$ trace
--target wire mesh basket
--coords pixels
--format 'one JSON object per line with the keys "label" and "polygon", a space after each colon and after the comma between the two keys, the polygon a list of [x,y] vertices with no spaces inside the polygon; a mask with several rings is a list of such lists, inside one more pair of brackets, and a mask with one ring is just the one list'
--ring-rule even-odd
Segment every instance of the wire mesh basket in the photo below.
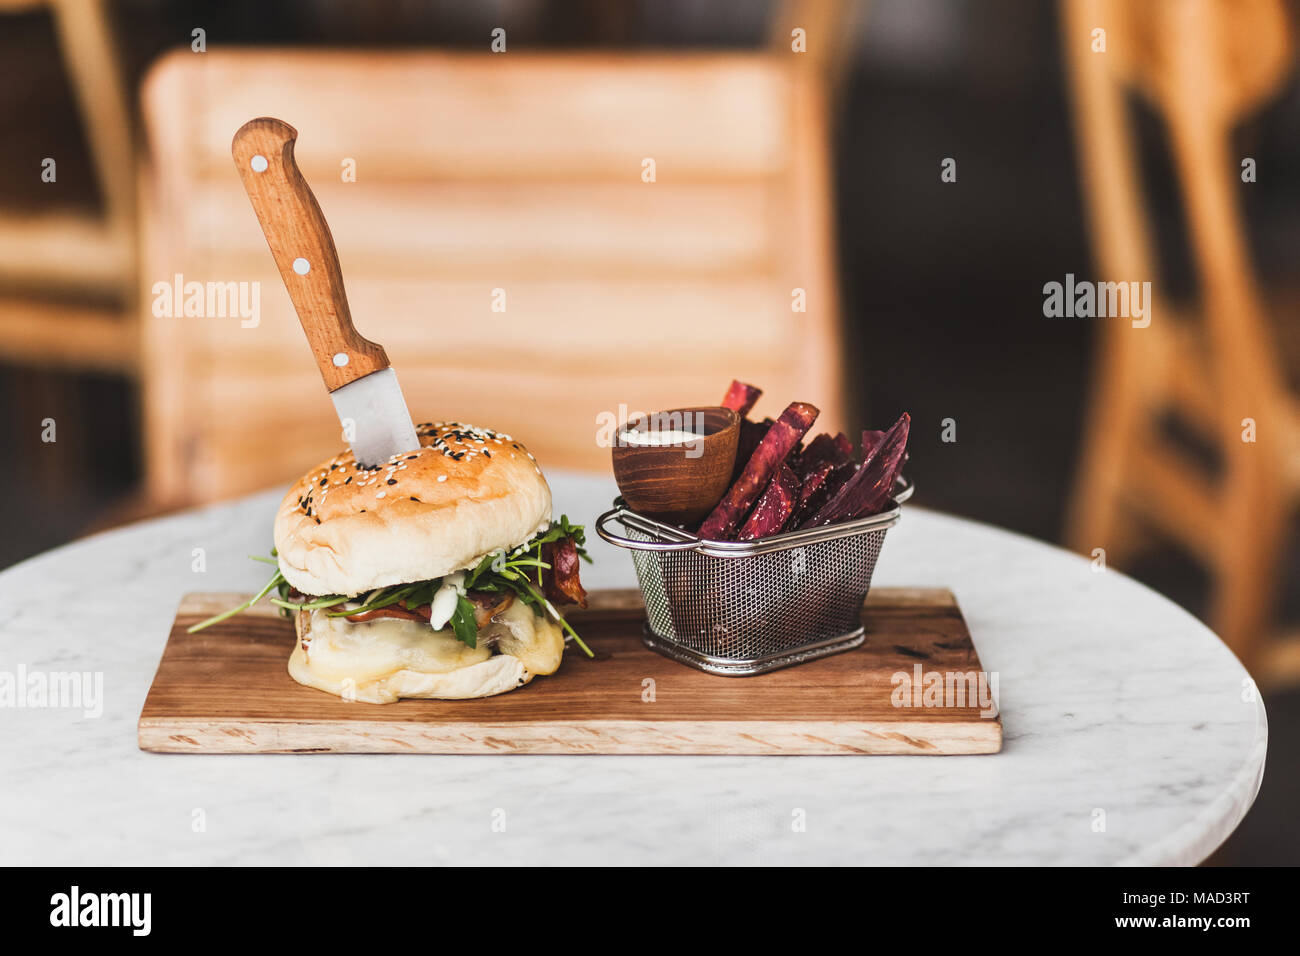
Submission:
{"label": "wire mesh basket", "polygon": [[[647,610],[644,640],[649,647],[676,660],[711,673],[746,677],[860,646],[865,638],[861,613],[886,531],[900,520],[900,505],[911,497],[912,485],[901,482],[889,510],[863,519],[777,535],[751,542],[710,541],[629,510],[620,499],[594,523],[599,536],[612,544],[630,550]],[[608,529],[613,521],[622,525],[622,536]]]}

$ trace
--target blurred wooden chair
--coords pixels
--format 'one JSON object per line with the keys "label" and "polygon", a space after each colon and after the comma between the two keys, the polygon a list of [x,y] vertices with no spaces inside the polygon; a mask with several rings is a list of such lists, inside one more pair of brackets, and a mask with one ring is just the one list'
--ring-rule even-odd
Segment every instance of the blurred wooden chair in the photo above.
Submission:
{"label": "blurred wooden chair", "polygon": [[[49,17],[59,62],[72,93],[100,198],[99,209],[60,208],[45,201],[37,210],[0,209],[0,361],[6,366],[0,388],[6,392],[3,415],[13,423],[17,446],[9,450],[50,500],[75,500],[88,492],[84,476],[99,467],[93,459],[92,422],[84,412],[92,394],[89,379],[104,376],[131,381],[137,373],[138,329],[132,304],[135,287],[135,171],[134,133],[120,52],[114,39],[108,0],[0,0],[0,31],[15,17],[30,14]],[[58,186],[42,183],[43,168],[34,162],[20,173],[32,196],[44,200],[57,195]],[[53,146],[49,155],[64,183],[77,165]],[[48,418],[57,422],[59,442],[44,443],[40,424]],[[15,82],[33,82],[21,64],[5,63]],[[20,37],[5,37],[10,50]]]}
{"label": "blurred wooden chair", "polygon": [[[1153,530],[1183,545],[1207,567],[1212,579],[1211,625],[1246,663],[1267,672],[1278,647],[1262,643],[1275,606],[1288,523],[1300,493],[1300,405],[1288,386],[1283,347],[1295,338],[1294,312],[1275,325],[1252,267],[1239,201],[1242,158],[1231,149],[1232,126],[1278,91],[1292,63],[1287,14],[1278,0],[1147,0],[1064,0],[1063,41],[1074,94],[1078,144],[1098,278],[1118,281],[1153,280],[1155,305],[1149,328],[1134,328],[1124,320],[1104,319],[1079,480],[1067,534],[1070,546],[1085,552],[1104,547],[1111,562],[1122,562],[1144,532]],[[1184,206],[1200,295],[1196,303],[1172,303],[1162,296],[1124,96],[1136,90],[1163,120]],[[1171,414],[1213,448],[1220,467],[1198,467],[1170,438],[1164,424]],[[1093,29],[1106,29],[1106,52],[1091,52]],[[1253,421],[1256,441],[1242,440]]]}
{"label": "blurred wooden chair", "polygon": [[[132,126],[119,56],[114,43],[105,0],[0,0],[0,16],[49,8],[59,48],[82,119],[103,204],[100,215],[50,211],[34,214],[0,212],[0,282],[23,291],[0,295],[0,358],[26,364],[133,374],[137,356],[136,330],[129,305],[134,290],[135,166]],[[34,183],[41,170],[30,170]]]}
{"label": "blurred wooden chair", "polygon": [[[832,242],[823,75],[789,52],[783,52],[588,55],[323,52],[254,49],[172,54],[154,66],[143,87],[143,113],[151,154],[141,179],[145,429],[149,489],[154,502],[209,501],[283,482],[341,445],[337,422],[229,155],[231,135],[249,117],[275,115],[299,129],[296,156],[332,227],[357,328],[389,350],[416,420],[465,418],[526,438],[545,465],[605,471],[610,451],[595,442],[599,415],[718,401],[733,376],[757,382],[768,391],[760,410],[774,413],[795,398],[817,402],[828,428],[846,427]],[[261,314],[257,328],[243,328],[238,318],[153,315],[154,287],[183,281],[260,282]],[[807,312],[794,311],[795,289],[805,290]],[[654,163],[654,182],[642,181],[647,159]],[[352,163],[356,182],[342,181]]]}

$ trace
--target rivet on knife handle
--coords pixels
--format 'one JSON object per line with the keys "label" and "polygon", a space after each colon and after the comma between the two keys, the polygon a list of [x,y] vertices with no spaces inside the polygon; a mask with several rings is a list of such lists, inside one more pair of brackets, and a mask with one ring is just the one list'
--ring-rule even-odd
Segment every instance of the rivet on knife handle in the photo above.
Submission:
{"label": "rivet on knife handle", "polygon": [[239,173],[328,389],[332,392],[390,364],[383,347],[362,337],[353,326],[333,238],[315,198],[294,160],[295,128],[277,119],[264,117],[248,121],[235,135],[231,149]]}

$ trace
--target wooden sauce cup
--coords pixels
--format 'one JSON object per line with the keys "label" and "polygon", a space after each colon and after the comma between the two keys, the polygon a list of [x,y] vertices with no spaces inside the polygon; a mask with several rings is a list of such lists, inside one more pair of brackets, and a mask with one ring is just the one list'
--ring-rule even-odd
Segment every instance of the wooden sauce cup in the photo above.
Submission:
{"label": "wooden sauce cup", "polygon": [[[621,494],[629,509],[664,522],[686,525],[699,521],[713,509],[729,487],[737,451],[740,418],[734,410],[719,405],[671,409],[631,420],[617,430],[612,455],[613,471]],[[673,432],[691,433],[690,437],[669,435]],[[653,440],[655,434],[666,436],[663,442]]]}

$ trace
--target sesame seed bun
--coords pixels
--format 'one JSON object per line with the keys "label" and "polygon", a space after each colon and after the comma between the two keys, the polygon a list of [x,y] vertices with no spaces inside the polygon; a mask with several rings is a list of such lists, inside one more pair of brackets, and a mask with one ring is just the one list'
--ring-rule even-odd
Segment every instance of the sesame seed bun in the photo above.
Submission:
{"label": "sesame seed bun", "polygon": [[551,493],[538,465],[524,446],[507,435],[459,423],[425,423],[417,427],[422,449],[399,455],[372,469],[359,468],[350,450],[322,463],[297,480],[280,504],[273,528],[281,573],[294,588],[307,595],[356,595],[381,587],[430,579],[476,565],[485,554],[522,545],[551,522]]}

